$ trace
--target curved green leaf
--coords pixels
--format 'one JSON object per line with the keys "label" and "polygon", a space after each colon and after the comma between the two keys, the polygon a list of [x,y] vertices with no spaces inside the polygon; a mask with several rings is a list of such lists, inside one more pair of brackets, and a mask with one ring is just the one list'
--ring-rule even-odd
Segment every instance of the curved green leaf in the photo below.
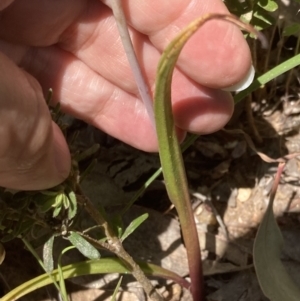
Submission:
{"label": "curved green leaf", "polygon": [[282,162],[279,166],[272,190],[268,207],[257,233],[254,246],[254,263],[258,279],[261,287],[265,295],[272,301],[300,301],[300,290],[287,272],[280,259],[281,251],[283,244],[283,239],[273,213],[273,203],[277,187],[284,165]]}
{"label": "curved green leaf", "polygon": [[[99,260],[92,260],[69,265],[62,267],[62,272],[64,280],[65,279],[86,275],[97,274],[118,273],[127,274],[131,271],[127,269],[119,259],[115,258],[104,258]],[[39,288],[43,287],[52,283],[52,281],[48,274],[43,274],[24,283],[11,291],[0,299],[2,301],[14,301],[31,292]],[[172,280],[178,283],[182,286],[188,289],[190,284],[186,280],[182,278],[178,275],[168,270],[162,268],[153,264],[143,263],[138,264],[146,274]],[[52,278],[55,281],[59,281],[59,274],[57,269],[51,273]]]}
{"label": "curved green leaf", "polygon": [[190,24],[171,42],[163,53],[159,62],[156,79],[156,86],[154,100],[155,118],[161,164],[167,191],[170,199],[173,203],[178,213],[182,229],[183,237],[187,249],[187,253],[191,282],[191,292],[195,301],[203,300],[203,290],[202,269],[199,242],[190,200],[186,176],[180,146],[178,141],[172,112],[171,95],[171,84],[173,72],[178,58],[182,49],[191,36],[206,22],[213,19],[219,19],[231,22],[242,27],[251,33],[258,34],[251,26],[243,23],[232,15],[209,14],[199,18]]}
{"label": "curved green leaf", "polygon": [[61,297],[63,301],[68,301],[68,295],[65,283],[65,279],[63,274],[61,262],[62,260],[62,256],[67,252],[75,248],[75,246],[70,246],[66,248],[61,252],[61,253],[58,259],[58,269],[57,267],[59,278],[59,285]]}
{"label": "curved green leaf", "polygon": [[75,193],[72,191],[71,191],[66,195],[69,201],[68,212],[68,219],[70,220],[75,217],[75,216],[77,212],[77,201]]}

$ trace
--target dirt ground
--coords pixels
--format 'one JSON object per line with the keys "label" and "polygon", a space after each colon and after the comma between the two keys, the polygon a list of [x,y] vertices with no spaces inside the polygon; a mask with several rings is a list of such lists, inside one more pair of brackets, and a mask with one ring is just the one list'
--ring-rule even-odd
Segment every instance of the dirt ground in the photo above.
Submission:
{"label": "dirt ground", "polygon": [[[269,201],[269,195],[278,164],[265,162],[250,148],[244,135],[234,130],[240,129],[251,138],[257,150],[272,158],[278,158],[288,154],[300,152],[300,96],[299,69],[295,68],[293,72],[284,74],[247,98],[237,104],[234,115],[226,128],[214,134],[200,137],[183,155],[190,187],[191,198],[197,224],[204,268],[206,296],[208,301],[260,301],[267,300],[260,290],[253,266],[252,249],[256,231]],[[83,191],[96,205],[98,201],[109,210],[130,201],[143,184],[159,167],[158,155],[144,153],[130,147],[79,121],[72,121],[75,128],[79,129],[78,148],[84,149],[96,143],[102,145],[97,155],[98,163],[93,171],[82,184]],[[149,212],[149,217],[124,243],[125,248],[134,258],[153,262],[171,270],[182,276],[188,276],[186,256],[176,212],[170,203],[166,194],[163,181],[160,176],[149,186],[135,204],[124,216],[124,224],[129,224],[131,220],[145,212]],[[278,189],[274,206],[274,210],[285,241],[282,259],[290,274],[300,287],[300,216],[299,159],[297,157],[288,161]],[[6,252],[6,257],[0,268],[0,295],[42,272],[37,263],[25,249],[20,241],[13,241],[4,245]],[[100,301],[109,300],[120,275],[106,275],[75,279],[67,284],[71,301],[83,300]],[[269,55],[268,69],[294,55],[297,37],[281,39],[278,31],[276,31]],[[147,299],[138,283],[126,275],[122,283],[122,289],[118,296],[118,301],[142,301]],[[155,279],[152,281],[167,300],[190,300],[189,294],[173,283]],[[49,286],[21,299],[41,301],[60,300],[56,290]],[[255,61],[258,70],[263,70],[266,54],[257,48],[256,57],[265,59]],[[66,257],[66,262],[82,260],[78,254],[73,253]],[[88,227],[89,219],[83,219],[81,227]],[[272,29],[268,29],[266,36],[272,35]]]}

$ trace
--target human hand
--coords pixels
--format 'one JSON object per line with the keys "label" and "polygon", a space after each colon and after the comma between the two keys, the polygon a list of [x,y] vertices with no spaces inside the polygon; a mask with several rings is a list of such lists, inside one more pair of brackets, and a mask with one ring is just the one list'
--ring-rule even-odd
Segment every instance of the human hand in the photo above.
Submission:
{"label": "human hand", "polygon": [[[157,151],[156,135],[142,102],[139,98],[136,85],[119,37],[114,18],[109,7],[97,0],[62,0],[58,1],[20,0],[2,0],[0,4],[0,88],[1,92],[0,131],[0,185],[5,187],[26,190],[42,189],[54,186],[67,177],[70,167],[70,157],[67,145],[59,128],[52,122],[43,96],[51,87],[54,92],[54,101],[60,101],[63,110],[97,127],[111,135],[137,148],[147,151]],[[229,93],[219,90],[233,85],[239,82],[248,74],[251,63],[250,51],[239,29],[227,22],[214,20],[207,23],[192,37],[183,50],[178,62],[178,68],[174,73],[172,88],[173,107],[176,125],[184,132],[189,131],[201,134],[210,133],[224,126],[231,116],[233,109],[233,101]],[[131,0],[124,1],[123,5],[132,36],[134,47],[150,87],[153,91],[157,64],[161,53],[176,34],[191,21],[208,12],[228,13],[221,0],[173,0],[170,6],[170,1],[154,0],[135,1]]]}

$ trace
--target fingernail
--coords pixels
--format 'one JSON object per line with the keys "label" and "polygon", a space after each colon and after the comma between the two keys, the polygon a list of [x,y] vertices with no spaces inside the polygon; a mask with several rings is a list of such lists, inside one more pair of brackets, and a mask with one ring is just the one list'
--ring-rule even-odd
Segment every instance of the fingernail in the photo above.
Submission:
{"label": "fingernail", "polygon": [[238,83],[232,86],[223,89],[221,90],[228,91],[232,91],[230,92],[236,91],[234,92],[239,92],[243,90],[244,90],[250,86],[253,81],[255,74],[255,70],[253,65],[251,65],[251,67],[248,72],[246,76]]}

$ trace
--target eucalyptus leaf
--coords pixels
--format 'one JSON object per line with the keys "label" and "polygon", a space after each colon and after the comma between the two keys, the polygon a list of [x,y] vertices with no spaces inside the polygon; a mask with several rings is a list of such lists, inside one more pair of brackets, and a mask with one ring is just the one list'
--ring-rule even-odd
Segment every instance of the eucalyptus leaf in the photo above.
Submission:
{"label": "eucalyptus leaf", "polygon": [[68,237],[69,241],[86,257],[90,259],[98,259],[100,258],[100,254],[98,250],[92,245],[82,237],[82,236],[75,232],[71,231],[69,236]]}
{"label": "eucalyptus leaf", "polygon": [[149,215],[150,214],[146,213],[134,219],[128,226],[125,230],[121,237],[122,242],[123,241],[131,234],[147,219]]}
{"label": "eucalyptus leaf", "polygon": [[53,245],[55,236],[53,234],[44,245],[43,248],[43,261],[46,272],[51,273],[54,267],[53,252]]}

